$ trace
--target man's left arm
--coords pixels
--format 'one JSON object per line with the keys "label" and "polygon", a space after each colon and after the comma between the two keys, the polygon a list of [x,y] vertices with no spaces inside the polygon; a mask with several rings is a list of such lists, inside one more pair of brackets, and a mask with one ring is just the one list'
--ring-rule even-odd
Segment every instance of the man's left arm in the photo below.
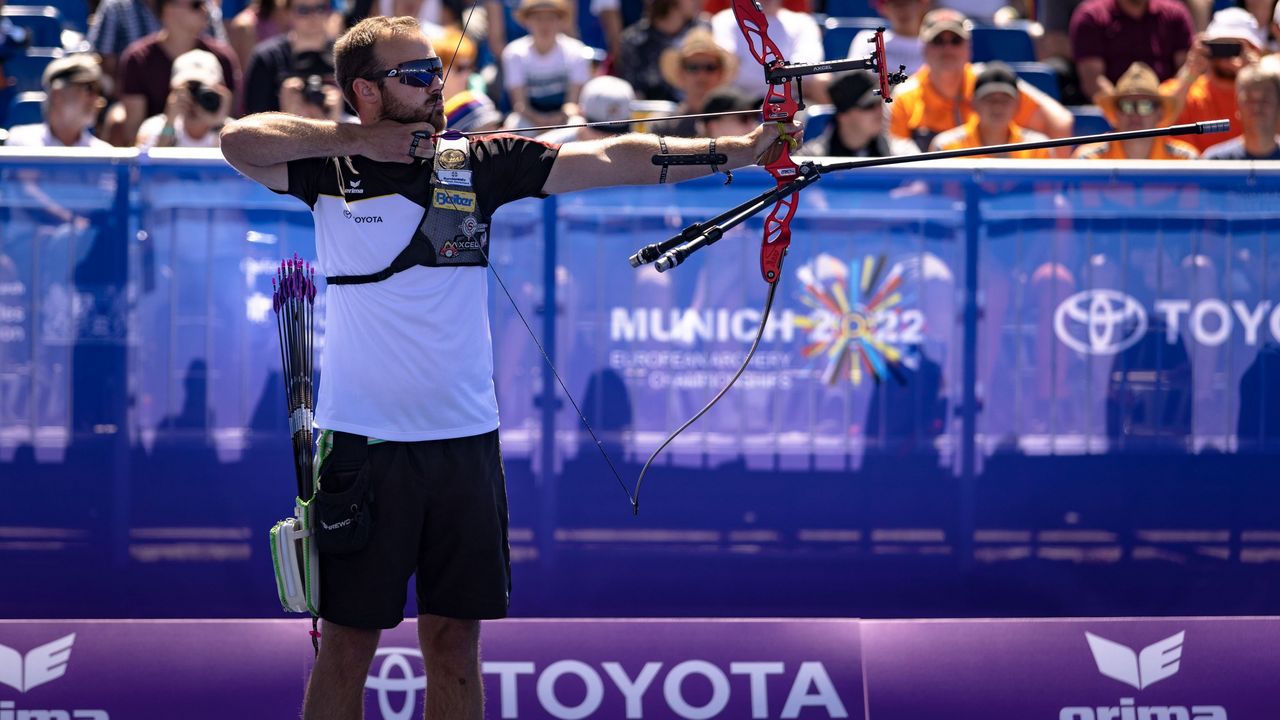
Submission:
{"label": "man's left arm", "polygon": [[[613,138],[562,144],[542,190],[547,195],[608,186],[658,184],[662,175],[662,166],[653,164],[652,157],[663,154],[658,136],[649,134],[628,134]],[[726,162],[718,170],[729,170],[761,162],[768,162],[779,142],[778,123],[766,123],[747,135],[716,138],[715,152],[726,156]],[[666,154],[707,154],[710,149],[710,140],[706,138],[684,138],[666,137]],[[666,183],[676,183],[710,174],[712,169],[707,165],[670,165],[666,175]],[[801,132],[797,125],[789,129],[795,136]]]}

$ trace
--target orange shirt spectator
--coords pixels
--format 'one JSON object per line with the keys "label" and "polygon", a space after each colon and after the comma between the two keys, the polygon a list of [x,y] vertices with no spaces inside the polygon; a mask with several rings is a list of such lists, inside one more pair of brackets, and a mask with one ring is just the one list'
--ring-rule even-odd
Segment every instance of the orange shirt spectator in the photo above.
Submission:
{"label": "orange shirt spectator", "polygon": [[[979,119],[975,116],[964,125],[942,133],[935,137],[931,150],[950,150],[982,147],[986,145],[981,138],[979,128]],[[995,154],[973,157],[1023,159],[1052,159],[1049,149],[1018,150],[1012,153]],[[1044,135],[1020,128],[1016,123],[1009,126],[1006,143],[1030,142],[1047,139]]]}
{"label": "orange shirt spectator", "polygon": [[[931,139],[940,132],[965,124],[975,117],[971,102],[975,84],[981,66],[966,64],[964,70],[963,93],[961,97],[949,97],[940,93],[930,82],[930,69],[927,65],[914,75],[895,92],[890,107],[890,133],[896,137],[914,140],[920,145],[927,147]],[[1027,92],[1020,92],[1015,120],[1018,125],[1026,124],[1040,108]]]}
{"label": "orange shirt spectator", "polygon": [[[1004,62],[992,62],[976,78],[972,94],[974,113],[964,124],[938,134],[931,143],[930,150],[951,150],[984,147],[994,145],[1047,140],[1043,134],[1021,128],[1015,119],[1020,103],[1020,93],[1015,72]],[[1048,149],[1029,149],[996,155],[982,156],[1018,159],[1048,159],[1052,156]]]}

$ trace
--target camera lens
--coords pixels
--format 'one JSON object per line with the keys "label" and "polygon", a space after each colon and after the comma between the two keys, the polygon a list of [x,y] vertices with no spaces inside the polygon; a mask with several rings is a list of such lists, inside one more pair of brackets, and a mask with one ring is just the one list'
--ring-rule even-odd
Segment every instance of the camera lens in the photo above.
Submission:
{"label": "camera lens", "polygon": [[217,91],[199,82],[192,82],[188,84],[188,88],[196,104],[207,112],[212,113],[216,113],[222,105],[222,97]]}

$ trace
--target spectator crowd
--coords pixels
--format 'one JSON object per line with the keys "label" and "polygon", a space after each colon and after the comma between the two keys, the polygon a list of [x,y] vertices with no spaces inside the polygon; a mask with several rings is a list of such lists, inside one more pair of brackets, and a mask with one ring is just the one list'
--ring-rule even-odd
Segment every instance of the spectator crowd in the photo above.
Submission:
{"label": "spectator crowd", "polygon": [[[726,0],[349,0],[341,7],[332,0],[217,0],[99,0],[84,18],[63,17],[52,46],[22,12],[0,0],[0,136],[9,146],[124,147],[213,147],[229,117],[278,110],[316,118],[353,119],[333,76],[332,47],[343,29],[372,14],[415,16],[450,70],[444,91],[449,126],[461,130],[527,132],[527,127],[574,125],[547,133],[556,142],[603,137],[630,129],[620,121],[642,119],[644,130],[677,135],[736,133],[755,122],[763,91],[762,74]],[[809,125],[802,155],[879,156],[992,145],[1081,134],[1084,127],[1138,130],[1223,118],[1233,121],[1229,134],[1105,142],[1056,151],[1018,151],[1018,158],[1143,159],[1280,159],[1280,0],[935,0],[761,0],[771,37],[788,60],[801,63],[867,57],[874,25],[884,26],[888,63],[910,73],[886,105],[877,93],[878,80],[867,70],[806,77],[802,85]],[[664,118],[705,112],[740,114],[701,119]]]}

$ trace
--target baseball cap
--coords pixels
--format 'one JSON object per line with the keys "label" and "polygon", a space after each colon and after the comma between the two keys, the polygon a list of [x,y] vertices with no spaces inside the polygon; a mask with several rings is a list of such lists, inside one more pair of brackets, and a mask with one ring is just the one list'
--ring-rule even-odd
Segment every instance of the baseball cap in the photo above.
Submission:
{"label": "baseball cap", "polygon": [[42,85],[47,91],[69,84],[84,84],[100,82],[102,77],[101,69],[93,56],[81,53],[68,55],[51,61],[46,67],[42,75]]}
{"label": "baseball cap", "polygon": [[206,50],[194,49],[180,55],[173,62],[171,74],[171,85],[180,85],[190,82],[199,82],[205,85],[215,85],[222,84],[224,80],[222,68],[217,56]]}
{"label": "baseball cap", "polygon": [[[583,85],[579,100],[579,105],[587,122],[604,122],[628,120],[631,118],[631,103],[636,99],[634,90],[629,82],[617,77],[604,75],[593,78]],[[624,124],[605,126],[597,129],[609,132],[627,132],[628,126]]]}
{"label": "baseball cap", "polygon": [[966,16],[959,12],[948,8],[939,8],[929,12],[924,16],[919,33],[920,42],[929,43],[939,34],[946,31],[952,32],[966,40],[971,38],[970,23]]}
{"label": "baseball cap", "polygon": [[1219,11],[1213,14],[1212,19],[1201,38],[1205,41],[1222,40],[1239,40],[1249,42],[1255,49],[1263,49],[1266,45],[1266,41],[1256,19],[1251,12],[1239,7],[1231,7]]}
{"label": "baseball cap", "polygon": [[985,64],[983,69],[976,78],[973,95],[974,100],[993,93],[1002,92],[1015,98],[1019,97],[1019,92],[1017,88],[1018,76],[1010,66],[1002,62],[997,61]]}
{"label": "baseball cap", "polygon": [[827,87],[833,105],[838,113],[854,108],[863,109],[869,109],[878,106],[881,100],[875,91],[879,88],[879,80],[877,76],[867,71],[854,71],[837,74]]}

